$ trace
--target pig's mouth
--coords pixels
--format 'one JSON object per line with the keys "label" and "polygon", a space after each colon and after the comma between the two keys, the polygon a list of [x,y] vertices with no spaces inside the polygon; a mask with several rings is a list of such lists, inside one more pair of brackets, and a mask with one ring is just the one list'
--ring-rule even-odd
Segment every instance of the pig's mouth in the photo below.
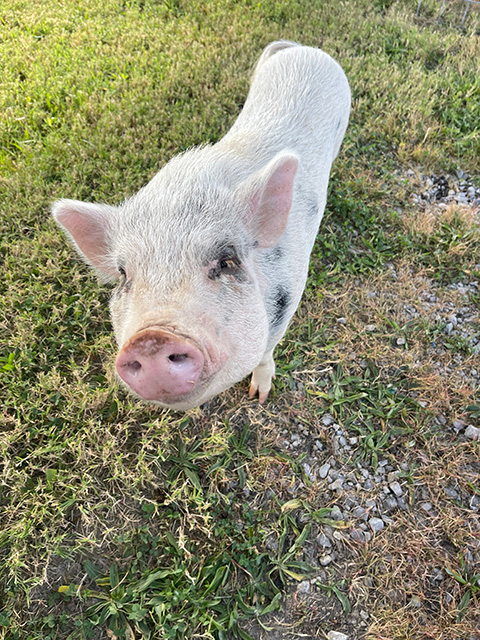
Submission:
{"label": "pig's mouth", "polygon": [[173,407],[178,404],[182,405],[193,395],[199,397],[211,378],[223,365],[225,358],[218,357],[211,348],[202,347],[190,338],[168,328],[154,325],[146,327],[139,331],[123,345],[116,359],[116,369],[119,376],[123,381],[135,394],[148,401],[163,403]]}

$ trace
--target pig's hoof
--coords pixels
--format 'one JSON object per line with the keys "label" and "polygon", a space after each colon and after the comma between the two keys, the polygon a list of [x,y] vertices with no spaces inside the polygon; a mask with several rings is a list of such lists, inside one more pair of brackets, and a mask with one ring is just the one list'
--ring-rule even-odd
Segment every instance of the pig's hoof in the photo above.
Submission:
{"label": "pig's hoof", "polygon": [[259,387],[251,383],[249,390],[249,398],[253,398],[256,394],[258,390],[258,395],[260,404],[263,404],[267,398],[270,390],[270,386],[267,390],[260,390]]}
{"label": "pig's hoof", "polygon": [[272,378],[274,378],[275,366],[273,358],[271,358],[265,362],[263,362],[255,368],[252,374],[251,384],[249,390],[249,397],[253,398],[258,391],[259,403],[264,403],[267,398],[270,391]]}

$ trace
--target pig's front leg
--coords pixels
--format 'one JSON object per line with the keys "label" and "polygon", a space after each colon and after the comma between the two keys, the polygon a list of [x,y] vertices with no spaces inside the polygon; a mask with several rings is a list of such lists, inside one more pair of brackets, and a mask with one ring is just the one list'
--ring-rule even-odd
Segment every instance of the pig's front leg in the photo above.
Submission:
{"label": "pig's front leg", "polygon": [[272,379],[275,377],[275,364],[273,358],[273,348],[265,353],[259,365],[253,370],[249,392],[249,397],[253,398],[258,390],[259,402],[261,403],[265,402],[270,391]]}

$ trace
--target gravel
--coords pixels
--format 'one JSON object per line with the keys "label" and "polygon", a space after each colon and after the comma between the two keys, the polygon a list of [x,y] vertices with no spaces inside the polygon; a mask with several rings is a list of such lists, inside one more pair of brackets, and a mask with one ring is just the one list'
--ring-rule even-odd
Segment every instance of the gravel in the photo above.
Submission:
{"label": "gravel", "polygon": [[325,479],[328,475],[331,468],[331,465],[328,463],[324,463],[319,469],[318,474],[321,479]]}
{"label": "gravel", "polygon": [[391,491],[395,494],[395,496],[399,497],[403,495],[403,491],[398,481],[393,481],[395,482],[390,483],[389,487]]}
{"label": "gravel", "polygon": [[[345,428],[335,411],[320,416],[317,424],[306,427],[295,422],[294,432],[283,430],[283,441],[293,457],[299,456],[305,476],[313,483],[322,503],[332,509],[325,519],[314,524],[310,553],[318,570],[318,582],[331,583],[351,549],[360,554],[388,533],[388,527],[405,513],[421,521],[439,517],[438,506],[427,490],[416,484],[412,485],[410,476],[417,469],[409,456],[389,450],[388,455],[379,453],[376,465],[360,456],[365,435],[353,435],[354,430]],[[459,365],[470,358],[471,366],[465,374],[464,385],[480,385],[478,358],[475,363],[475,354],[480,354],[479,312],[474,301],[480,297],[480,282],[475,271],[470,279],[445,285],[431,277],[419,290],[416,300],[400,303],[403,320],[402,327],[419,318],[431,327],[427,356],[433,366],[438,366],[443,376],[461,375],[465,369],[460,365],[453,370],[448,367],[449,358]],[[421,209],[428,205],[447,206],[451,203],[480,208],[480,189],[470,183],[467,176],[422,176],[423,189],[411,197]],[[432,428],[451,439],[466,442],[480,440],[480,429],[468,414],[453,415],[441,407],[430,419]],[[476,513],[480,512],[480,496],[466,494],[454,481],[448,478],[442,488],[446,500],[455,502]],[[367,626],[368,613],[358,610],[345,617],[351,640],[356,640]],[[414,350],[406,333],[391,338],[388,344],[398,351]],[[428,581],[438,587],[447,577],[440,567],[429,566]],[[318,591],[313,581],[299,583],[298,592],[313,596]],[[380,322],[374,323],[366,315],[363,326],[365,332],[384,332]],[[349,636],[342,632],[333,630],[327,632],[328,626],[321,629],[329,640],[348,640]],[[341,332],[351,319],[336,317],[337,330]],[[366,575],[362,585],[367,589],[375,588],[373,581]],[[414,596],[409,600],[410,607],[420,608],[423,604]],[[399,278],[393,265],[388,265],[389,273],[394,281]],[[367,298],[378,299],[382,291],[368,291]],[[413,390],[410,395],[422,406],[428,406]],[[296,484],[289,491],[294,498],[300,485]],[[455,349],[455,341],[461,341],[465,350]],[[327,372],[320,382],[327,384],[331,381]],[[370,364],[358,360],[359,366],[366,370]],[[333,626],[342,616],[329,618]],[[446,356],[447,367],[442,362],[441,356]],[[412,452],[417,444],[412,437]],[[459,305],[449,300],[461,300]],[[391,393],[398,390],[392,384]]]}
{"label": "gravel", "polygon": [[329,631],[327,635],[328,640],[349,640],[349,636],[343,633],[335,631]]}
{"label": "gravel", "polygon": [[475,427],[472,425],[470,425],[466,428],[465,433],[465,437],[472,440],[480,440],[480,428]]}
{"label": "gravel", "polygon": [[[467,205],[475,208],[480,206],[480,189],[470,181],[469,175],[462,173],[462,175],[447,175],[443,176],[429,175],[421,175],[420,180],[422,187],[419,193],[415,192],[411,194],[411,199],[415,204],[421,208],[425,208],[428,204],[435,203],[448,204],[452,203],[456,204]],[[416,175],[412,170],[406,173],[411,176]]]}
{"label": "gravel", "polygon": [[324,567],[330,565],[333,560],[333,559],[332,555],[328,554],[326,554],[322,556],[319,558],[320,565]]}
{"label": "gravel", "polygon": [[322,532],[317,536],[316,541],[317,545],[321,547],[330,548],[332,547],[332,543],[329,537],[326,536],[325,533]]}
{"label": "gravel", "polygon": [[370,526],[374,533],[378,533],[379,531],[383,530],[385,526],[385,522],[380,518],[379,518],[373,517],[375,518],[372,518],[368,521]]}

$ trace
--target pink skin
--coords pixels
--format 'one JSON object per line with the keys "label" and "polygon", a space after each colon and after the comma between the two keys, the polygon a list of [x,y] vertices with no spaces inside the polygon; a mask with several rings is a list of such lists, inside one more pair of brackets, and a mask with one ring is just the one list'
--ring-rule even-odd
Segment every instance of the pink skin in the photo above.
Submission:
{"label": "pink skin", "polygon": [[146,400],[155,401],[173,401],[192,392],[205,377],[206,362],[204,356],[198,347],[189,340],[157,327],[150,327],[137,333],[123,346],[116,359],[116,368],[120,377],[133,391]]}

